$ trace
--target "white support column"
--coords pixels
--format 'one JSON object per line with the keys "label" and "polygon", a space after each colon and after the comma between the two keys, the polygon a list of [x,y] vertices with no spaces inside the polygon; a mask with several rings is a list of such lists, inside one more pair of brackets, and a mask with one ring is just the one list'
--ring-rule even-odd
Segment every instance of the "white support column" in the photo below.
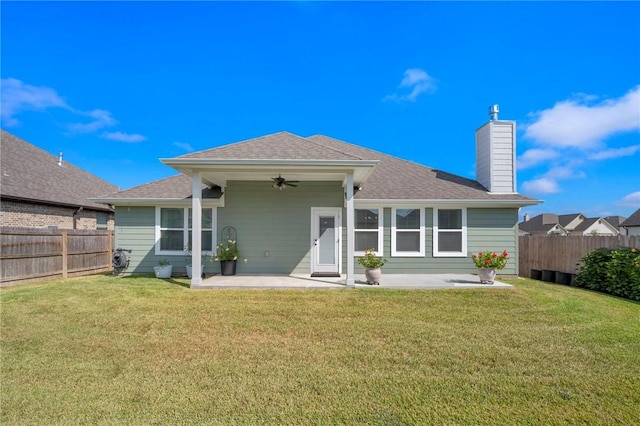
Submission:
{"label": "white support column", "polygon": [[201,233],[202,227],[202,213],[201,186],[202,182],[200,172],[194,172],[192,176],[192,262],[192,270],[191,287],[193,288],[202,284],[201,272],[202,270],[202,259],[201,255],[202,249]]}
{"label": "white support column", "polygon": [[349,286],[355,286],[354,271],[354,248],[355,244],[354,219],[355,214],[354,209],[354,200],[353,198],[354,194],[353,173],[348,173],[346,179],[346,186],[345,190],[346,200],[346,224],[347,236],[346,234],[347,242],[347,269],[346,284]]}

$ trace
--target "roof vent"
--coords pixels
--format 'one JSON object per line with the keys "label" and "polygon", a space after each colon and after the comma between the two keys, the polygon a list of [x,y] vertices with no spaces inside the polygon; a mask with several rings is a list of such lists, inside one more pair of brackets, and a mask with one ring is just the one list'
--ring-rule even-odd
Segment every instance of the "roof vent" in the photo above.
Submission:
{"label": "roof vent", "polygon": [[63,153],[61,152],[59,153],[58,166],[62,166],[63,164]]}
{"label": "roof vent", "polygon": [[495,104],[489,107],[489,113],[490,119],[491,121],[495,121],[498,120],[499,106],[498,104]]}

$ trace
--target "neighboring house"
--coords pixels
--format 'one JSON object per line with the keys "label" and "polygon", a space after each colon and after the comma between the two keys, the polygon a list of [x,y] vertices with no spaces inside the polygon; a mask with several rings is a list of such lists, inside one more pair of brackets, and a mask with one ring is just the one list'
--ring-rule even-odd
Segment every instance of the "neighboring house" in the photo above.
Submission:
{"label": "neighboring house", "polygon": [[558,215],[546,213],[545,214],[541,214],[529,219],[525,213],[525,220],[518,225],[520,235],[536,235],[565,236],[569,234],[569,231],[567,230],[560,224]]}
{"label": "neighboring house", "polygon": [[[132,250],[129,273],[149,273],[160,259],[167,258],[180,273],[188,260],[182,251],[186,245],[194,249],[193,266],[197,271],[200,260],[196,252],[214,250],[217,242],[236,235],[240,254],[238,274],[307,274],[313,276],[344,276],[348,285],[354,284],[354,274],[363,272],[354,260],[370,248],[389,260],[384,272],[399,274],[476,272],[470,254],[483,250],[509,251],[511,259],[503,273],[517,276],[517,223],[519,207],[541,203],[516,193],[515,166],[515,122],[494,120],[487,123],[476,131],[477,181],[455,175],[325,136],[302,137],[283,132],[160,161],[182,174],[113,194],[98,200],[116,207],[116,245]],[[219,272],[219,265],[206,263],[206,270]],[[201,285],[201,277],[193,277],[191,287]]]}
{"label": "neighboring house", "polygon": [[1,129],[0,134],[1,145],[0,158],[0,225],[11,227],[73,229],[114,229],[114,210],[107,205],[97,203],[89,199],[118,191],[117,187],[85,171],[63,161],[62,156],[57,157]]}
{"label": "neighboring house", "polygon": [[638,209],[629,217],[620,224],[622,228],[626,229],[627,235],[632,236],[640,236],[640,209]]}
{"label": "neighboring house", "polygon": [[605,218],[588,218],[580,213],[560,215],[545,213],[536,216],[530,219],[525,214],[525,220],[518,224],[520,235],[543,235],[556,236],[579,235],[591,236],[595,235],[606,236],[618,236],[620,232],[617,227],[611,224]]}
{"label": "neighboring house", "polygon": [[608,216],[604,218],[606,221],[617,229],[619,233],[619,235],[628,235],[626,229],[621,226],[621,225],[626,219],[625,217],[621,216]]}

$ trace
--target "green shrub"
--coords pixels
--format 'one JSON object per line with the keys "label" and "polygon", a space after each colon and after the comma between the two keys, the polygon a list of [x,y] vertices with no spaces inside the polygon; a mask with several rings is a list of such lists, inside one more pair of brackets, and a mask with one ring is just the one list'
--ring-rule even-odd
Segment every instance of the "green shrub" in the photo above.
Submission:
{"label": "green shrub", "polygon": [[636,301],[640,301],[640,252],[634,248],[625,248],[613,249],[599,248],[589,253],[581,259],[583,264],[579,269],[579,274],[576,280],[577,286],[606,293]]}

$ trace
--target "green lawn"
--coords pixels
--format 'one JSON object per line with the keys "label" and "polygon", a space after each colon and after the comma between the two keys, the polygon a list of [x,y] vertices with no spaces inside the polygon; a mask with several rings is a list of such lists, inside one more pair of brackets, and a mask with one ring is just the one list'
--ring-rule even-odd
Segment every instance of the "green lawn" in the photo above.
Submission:
{"label": "green lawn", "polygon": [[640,410],[640,304],[586,291],[529,280],[512,280],[516,290],[242,290],[193,291],[186,288],[186,279],[170,282],[149,278],[118,278],[94,276],[1,289],[1,425],[26,424],[368,424],[373,425],[472,424],[637,424]]}

